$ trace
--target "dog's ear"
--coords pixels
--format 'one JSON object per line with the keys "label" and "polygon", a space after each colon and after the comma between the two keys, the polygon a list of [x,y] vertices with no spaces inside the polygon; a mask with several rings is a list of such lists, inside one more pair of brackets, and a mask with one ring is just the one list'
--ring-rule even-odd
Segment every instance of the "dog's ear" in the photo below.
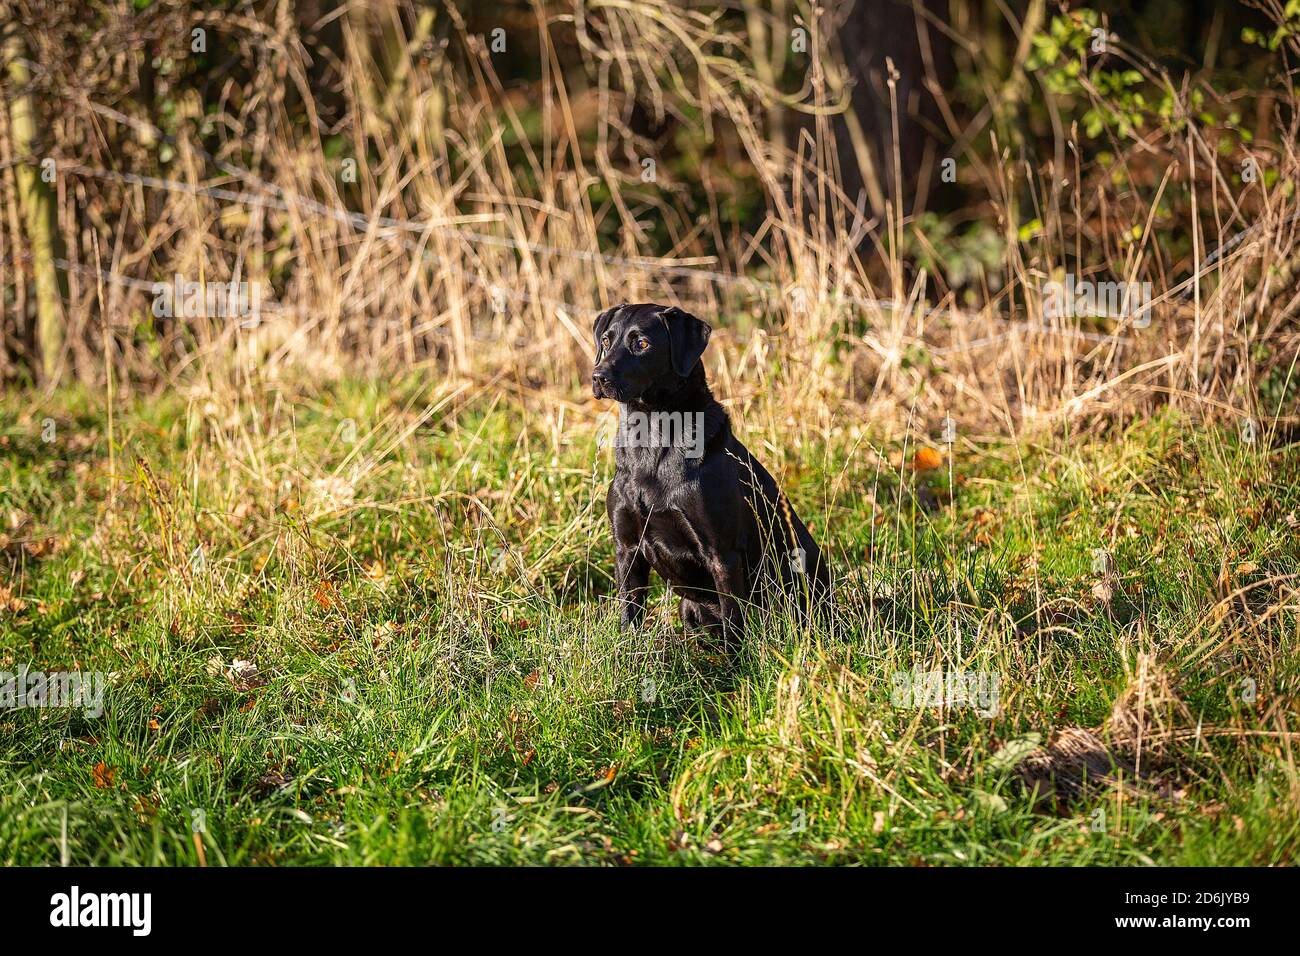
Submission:
{"label": "dog's ear", "polygon": [[677,374],[683,377],[688,376],[698,362],[707,345],[712,329],[706,322],[677,307],[668,307],[658,314],[666,326],[669,334],[672,365]]}
{"label": "dog's ear", "polygon": [[596,317],[593,327],[593,335],[595,343],[595,364],[599,364],[603,357],[603,348],[601,340],[610,325],[619,306],[615,306],[602,312]]}

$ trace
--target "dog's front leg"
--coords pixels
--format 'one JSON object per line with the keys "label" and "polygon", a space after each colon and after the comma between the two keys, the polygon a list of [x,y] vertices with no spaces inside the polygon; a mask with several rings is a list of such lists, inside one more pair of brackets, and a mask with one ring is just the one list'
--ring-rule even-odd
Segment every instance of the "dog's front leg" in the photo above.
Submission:
{"label": "dog's front leg", "polygon": [[724,638],[730,645],[744,637],[744,612],[743,603],[748,597],[747,573],[742,556],[737,551],[714,553],[707,558],[708,568],[713,579],[720,607]]}
{"label": "dog's front leg", "polygon": [[640,624],[644,616],[649,580],[650,566],[638,547],[619,544],[616,548],[615,561],[621,624],[623,629],[635,628]]}

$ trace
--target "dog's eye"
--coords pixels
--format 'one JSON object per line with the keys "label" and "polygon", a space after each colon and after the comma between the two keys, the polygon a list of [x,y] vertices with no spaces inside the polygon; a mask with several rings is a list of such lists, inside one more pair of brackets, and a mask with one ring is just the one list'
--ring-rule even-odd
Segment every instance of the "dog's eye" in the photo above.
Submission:
{"label": "dog's eye", "polygon": [[649,341],[644,338],[637,338],[633,344],[633,350],[636,352],[643,352],[649,349],[650,345]]}

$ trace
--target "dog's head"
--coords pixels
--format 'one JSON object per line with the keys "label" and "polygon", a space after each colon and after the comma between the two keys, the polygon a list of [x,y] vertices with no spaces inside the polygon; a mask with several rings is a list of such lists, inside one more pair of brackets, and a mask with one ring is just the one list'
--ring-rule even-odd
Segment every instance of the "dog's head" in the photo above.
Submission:
{"label": "dog's head", "polygon": [[712,329],[707,323],[678,308],[649,304],[624,304],[602,312],[595,321],[593,330],[596,348],[596,357],[592,378],[593,392],[597,398],[609,398],[624,403],[642,400],[650,392],[661,390],[673,391],[694,371],[707,344]]}

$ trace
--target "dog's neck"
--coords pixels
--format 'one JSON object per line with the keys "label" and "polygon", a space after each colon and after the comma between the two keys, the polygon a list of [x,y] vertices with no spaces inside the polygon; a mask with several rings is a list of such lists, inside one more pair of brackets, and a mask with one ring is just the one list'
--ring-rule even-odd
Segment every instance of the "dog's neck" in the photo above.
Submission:
{"label": "dog's neck", "polygon": [[630,410],[641,412],[684,412],[705,411],[710,405],[717,404],[711,393],[702,365],[698,363],[686,377],[677,376],[675,382],[667,385],[656,385],[647,389],[639,399],[625,403]]}
{"label": "dog's neck", "polygon": [[702,363],[697,363],[688,376],[679,377],[677,385],[650,388],[637,400],[623,403],[624,410],[642,413],[665,412],[704,413],[704,439],[708,443],[721,431],[729,427],[729,419],[724,408],[713,396],[706,377]]}

